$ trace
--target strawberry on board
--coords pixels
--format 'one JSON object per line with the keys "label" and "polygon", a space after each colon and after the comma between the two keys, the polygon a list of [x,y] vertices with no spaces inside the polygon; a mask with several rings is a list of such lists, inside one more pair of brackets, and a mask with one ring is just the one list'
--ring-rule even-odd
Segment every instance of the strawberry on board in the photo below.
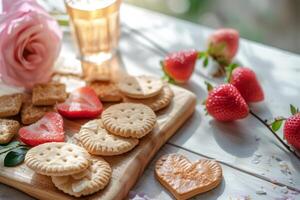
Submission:
{"label": "strawberry on board", "polygon": [[35,146],[41,144],[49,142],[63,142],[64,140],[63,118],[62,118],[60,114],[54,112],[50,112],[43,115],[45,116],[33,124],[26,126],[22,127],[19,131],[19,136],[21,141],[26,144],[31,146]]}
{"label": "strawberry on board", "polygon": [[257,102],[265,100],[264,99],[264,93],[262,88],[258,80],[257,79],[255,72],[248,68],[244,67],[236,67],[236,65],[230,65],[227,69],[226,67],[227,74],[227,78],[228,82],[235,86],[239,91],[247,103]]}
{"label": "strawberry on board", "polygon": [[232,121],[240,119],[247,117],[249,110],[248,106],[243,98],[237,89],[231,84],[223,84],[215,88],[212,88],[209,92],[208,97],[206,100],[206,109],[208,113],[209,114],[216,119],[220,121]]}
{"label": "strawberry on board", "polygon": [[192,75],[193,72],[195,67],[196,61],[198,56],[198,52],[196,50],[192,49],[193,50],[185,50],[168,54],[165,58],[164,61],[161,62],[162,68],[165,73],[167,79],[172,82],[179,83],[184,83],[188,81]]}
{"label": "strawberry on board", "polygon": [[92,88],[86,86],[78,89],[71,93],[68,99],[63,103],[58,104],[56,107],[59,113],[63,116],[69,118],[94,118],[98,117],[101,113],[103,109],[103,105],[102,104],[98,98],[95,92]]}

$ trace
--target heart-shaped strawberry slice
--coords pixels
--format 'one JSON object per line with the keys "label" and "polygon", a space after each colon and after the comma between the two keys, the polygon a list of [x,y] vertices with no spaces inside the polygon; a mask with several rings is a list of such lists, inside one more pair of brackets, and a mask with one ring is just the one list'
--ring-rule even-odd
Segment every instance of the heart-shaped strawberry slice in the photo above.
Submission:
{"label": "heart-shaped strawberry slice", "polygon": [[43,115],[45,116],[33,124],[26,126],[22,127],[19,131],[19,136],[21,141],[28,145],[33,146],[49,142],[63,142],[64,140],[63,118],[62,118],[60,114],[54,112],[50,112]]}
{"label": "heart-shaped strawberry slice", "polygon": [[59,113],[65,117],[70,118],[94,118],[100,115],[103,109],[103,105],[102,104],[98,98],[95,92],[92,88],[88,87],[83,87],[74,91],[64,103],[59,103],[56,107]]}
{"label": "heart-shaped strawberry slice", "polygon": [[216,187],[221,183],[222,177],[222,170],[220,165],[216,161],[204,159],[192,163],[186,158],[182,155],[176,154],[169,154],[161,157],[156,163],[155,174],[160,183],[164,186],[179,200],[188,199],[198,194],[211,190]]}

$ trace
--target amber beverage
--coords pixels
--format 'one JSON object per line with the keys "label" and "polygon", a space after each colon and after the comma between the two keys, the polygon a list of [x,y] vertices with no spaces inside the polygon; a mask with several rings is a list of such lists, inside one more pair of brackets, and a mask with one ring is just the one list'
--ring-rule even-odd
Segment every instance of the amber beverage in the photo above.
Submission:
{"label": "amber beverage", "polygon": [[116,50],[118,43],[120,31],[119,30],[120,26],[119,21],[119,11],[121,0],[65,0],[65,4],[70,18],[70,22],[73,34],[77,44],[83,61],[87,61],[93,63],[99,63],[104,62],[111,58]]}

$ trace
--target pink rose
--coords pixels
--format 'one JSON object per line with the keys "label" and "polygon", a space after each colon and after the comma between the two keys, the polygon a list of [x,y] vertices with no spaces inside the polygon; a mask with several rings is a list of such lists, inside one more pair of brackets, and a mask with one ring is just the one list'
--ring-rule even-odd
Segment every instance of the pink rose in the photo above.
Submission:
{"label": "pink rose", "polygon": [[44,83],[49,81],[52,73],[52,67],[59,54],[61,46],[62,32],[61,32],[57,23],[41,6],[39,6],[35,0],[3,0],[3,13],[0,17],[0,72],[2,80],[6,83],[18,86],[22,86],[28,89],[32,88],[35,83]]}

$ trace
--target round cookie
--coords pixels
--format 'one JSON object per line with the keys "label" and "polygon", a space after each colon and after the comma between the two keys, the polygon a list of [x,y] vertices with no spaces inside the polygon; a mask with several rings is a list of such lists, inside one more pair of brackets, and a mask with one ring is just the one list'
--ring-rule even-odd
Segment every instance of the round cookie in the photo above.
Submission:
{"label": "round cookie", "polygon": [[110,156],[115,155],[119,155],[129,151],[133,149],[139,142],[139,140],[134,138],[126,138],[117,136],[109,133],[104,127],[101,119],[98,119],[90,121],[89,122],[82,126],[82,127],[77,136],[82,146],[90,153],[96,155]]}
{"label": "round cookie", "polygon": [[121,79],[118,83],[118,87],[121,92],[125,95],[129,97],[139,99],[143,99],[155,96],[161,92],[163,85],[163,81],[154,77],[142,75],[143,76],[127,76]]}
{"label": "round cookie", "polygon": [[174,96],[174,94],[172,90],[169,85],[165,84],[163,87],[162,91],[157,95],[156,96],[145,99],[136,99],[128,97],[124,97],[124,102],[139,103],[145,104],[146,105],[150,107],[155,112],[160,110],[168,106],[173,98]]}
{"label": "round cookie", "polygon": [[73,144],[61,142],[50,142],[52,143],[47,143],[39,145],[30,149],[27,153],[25,157],[25,162],[28,167],[37,173],[50,176],[63,176],[78,173],[86,169],[90,164],[89,160],[90,156],[88,152],[83,148]]}
{"label": "round cookie", "polygon": [[156,123],[156,116],[152,109],[147,106],[142,104],[128,103],[122,103],[113,105],[106,109],[102,114],[102,121],[106,129],[113,134],[125,137],[140,138],[144,136],[150,132],[154,127]]}
{"label": "round cookie", "polygon": [[112,170],[109,164],[103,159],[98,157],[99,158],[91,158],[91,165],[84,171],[77,174],[66,176],[51,176],[52,181],[57,188],[62,191],[70,195],[77,197],[89,195],[94,193],[102,189],[109,183],[111,176]]}

